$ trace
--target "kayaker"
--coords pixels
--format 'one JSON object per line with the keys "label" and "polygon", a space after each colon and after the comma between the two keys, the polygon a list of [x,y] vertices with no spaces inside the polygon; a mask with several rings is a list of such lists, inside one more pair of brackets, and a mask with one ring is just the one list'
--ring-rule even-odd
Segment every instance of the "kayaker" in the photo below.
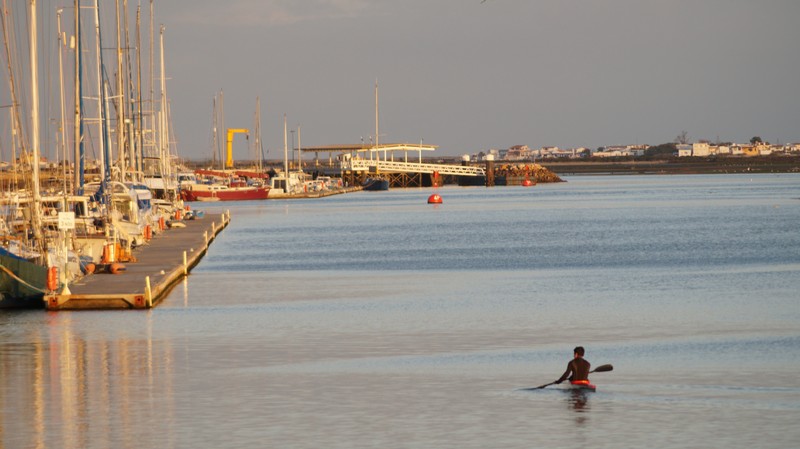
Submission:
{"label": "kayaker", "polygon": [[582,346],[574,347],[574,357],[568,364],[566,371],[564,373],[555,383],[559,384],[566,380],[573,382],[578,381],[588,381],[588,375],[590,371],[591,364],[583,358],[585,351]]}

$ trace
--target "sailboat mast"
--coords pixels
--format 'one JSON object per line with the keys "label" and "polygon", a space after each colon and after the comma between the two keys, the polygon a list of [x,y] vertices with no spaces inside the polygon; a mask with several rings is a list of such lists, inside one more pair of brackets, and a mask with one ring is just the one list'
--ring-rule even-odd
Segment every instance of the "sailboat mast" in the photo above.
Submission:
{"label": "sailboat mast", "polygon": [[26,144],[22,127],[23,126],[19,108],[19,103],[16,91],[12,58],[13,58],[10,48],[9,25],[6,21],[9,14],[6,0],[3,0],[3,14],[0,15],[0,20],[2,23],[4,43],[8,73],[9,89],[12,103],[11,106],[12,150],[14,155],[11,160],[14,165],[15,180],[16,182],[16,140],[19,140],[19,145],[24,155]]}
{"label": "sailboat mast", "polygon": [[212,99],[212,156],[211,167],[214,168],[216,163],[218,147],[218,143],[217,112],[217,97],[215,94]]}
{"label": "sailboat mast", "polygon": [[[224,100],[224,92],[220,89],[219,98],[218,110],[219,126],[219,130],[224,134],[226,127],[225,129]],[[217,150],[219,157],[220,167],[223,171],[225,168],[225,163],[223,157],[224,152],[223,149],[223,142],[221,138],[218,138],[217,143]]]}
{"label": "sailboat mast", "polygon": [[255,142],[254,151],[257,163],[256,166],[257,172],[261,173],[262,169],[262,159],[260,155],[261,142],[260,117],[260,97],[257,97],[256,101],[255,132]]}
{"label": "sailboat mast", "polygon": [[136,150],[137,170],[142,177],[143,173],[143,163],[144,151],[142,105],[142,71],[141,48],[141,5],[137,6],[136,25],[136,51],[137,73],[137,120],[136,124],[137,134],[136,142],[137,140]]}
{"label": "sailboat mast", "polygon": [[123,60],[120,0],[116,0],[115,5],[116,18],[117,44],[116,48],[117,54],[117,90],[116,95],[118,107],[116,111],[117,125],[117,141],[118,163],[120,164],[121,176],[121,181],[125,182],[127,167],[124,148],[125,144],[125,112],[126,106],[124,90]]}
{"label": "sailboat mast", "polygon": [[[285,113],[284,116],[284,175],[288,183],[289,178],[288,159],[288,151],[287,128],[287,118]],[[287,183],[287,189],[288,185]]]}
{"label": "sailboat mast", "polygon": [[298,172],[302,172],[302,159],[301,146],[301,142],[300,135],[301,127],[302,126],[298,125],[297,130],[298,142],[297,140],[298,152]]}
{"label": "sailboat mast", "polygon": [[111,167],[110,156],[108,152],[108,141],[106,117],[105,93],[103,73],[102,42],[100,23],[99,0],[95,0],[94,4],[95,12],[95,26],[96,48],[97,55],[96,57],[98,89],[98,109],[100,117],[99,121],[101,136],[99,140],[100,154],[102,159],[101,170],[101,177],[104,188],[109,184],[111,176]]}
{"label": "sailboat mast", "polygon": [[82,86],[81,74],[82,66],[80,20],[80,0],[75,0],[75,40],[74,44],[75,58],[75,91],[74,106],[75,110],[74,119],[74,151],[75,155],[74,182],[74,192],[78,195],[83,195],[84,177],[84,165],[85,157],[83,135],[84,131],[83,126],[83,109]]}
{"label": "sailboat mast", "polygon": [[63,159],[62,163],[63,173],[62,179],[64,183],[64,194],[67,195],[67,186],[66,165],[69,159],[67,153],[66,130],[66,116],[63,67],[63,51],[65,44],[65,39],[61,29],[61,16],[64,9],[59,9],[57,12],[58,49],[60,100],[60,114],[61,148]]}
{"label": "sailboat mast", "polygon": [[32,219],[31,225],[33,229],[34,235],[37,241],[41,242],[41,220],[39,206],[41,202],[41,197],[39,181],[40,146],[39,110],[38,65],[36,0],[30,0],[30,54],[31,76],[31,125],[32,167],[32,192],[33,198],[31,215]]}
{"label": "sailboat mast", "polygon": [[141,182],[141,172],[138,168],[137,153],[137,143],[135,129],[138,118],[135,112],[135,89],[131,56],[130,27],[128,0],[123,0],[122,15],[121,19],[122,25],[122,32],[124,40],[124,56],[125,72],[124,80],[127,86],[122,90],[126,92],[122,97],[122,102],[126,110],[126,115],[128,118],[125,122],[125,139],[130,170],[132,170],[131,179],[137,182]]}
{"label": "sailboat mast", "polygon": [[160,31],[160,83],[161,105],[161,149],[160,156],[163,169],[162,172],[169,180],[170,171],[169,152],[169,136],[166,91],[166,85],[164,61],[164,35],[165,27],[161,24]]}
{"label": "sailboat mast", "polygon": [[[150,108],[150,135],[151,135],[148,156],[152,157],[157,155],[158,142],[156,135],[156,118],[154,98],[155,94],[154,49],[155,44],[154,31],[154,11],[153,0],[150,0],[149,17],[150,34],[149,45],[149,99],[148,103]],[[163,174],[159,165],[157,173]]]}

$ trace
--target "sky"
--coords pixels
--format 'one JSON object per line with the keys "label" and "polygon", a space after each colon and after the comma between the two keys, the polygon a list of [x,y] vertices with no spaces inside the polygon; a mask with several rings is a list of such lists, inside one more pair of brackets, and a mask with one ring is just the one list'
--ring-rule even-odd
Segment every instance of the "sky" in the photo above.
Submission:
{"label": "sky", "polygon": [[[375,82],[379,83],[380,141],[438,144],[437,154],[455,156],[515,145],[595,148],[608,145],[667,143],[685,131],[690,140],[748,142],[753,135],[774,143],[800,142],[800,25],[800,2],[793,0],[364,0],[155,0],[156,23],[164,25],[167,87],[179,155],[191,159],[212,158],[212,97],[224,91],[225,126],[253,129],[257,96],[261,101],[261,135],[269,160],[282,158],[284,113],[290,130],[299,127],[302,147],[367,142],[375,132]],[[234,159],[246,157],[246,144],[235,139]]]}

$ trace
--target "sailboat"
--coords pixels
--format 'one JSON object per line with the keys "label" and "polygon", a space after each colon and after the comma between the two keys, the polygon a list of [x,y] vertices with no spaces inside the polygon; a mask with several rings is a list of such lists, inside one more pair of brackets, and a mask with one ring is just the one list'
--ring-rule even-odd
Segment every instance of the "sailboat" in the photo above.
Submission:
{"label": "sailboat", "polygon": [[[134,71],[123,69],[122,48],[134,48],[123,41],[120,24],[122,13],[117,2],[117,92],[110,93],[110,80],[103,64],[98,0],[89,8],[82,6],[80,0],[75,0],[75,63],[74,176],[72,186],[68,186],[66,146],[64,90],[61,77],[60,153],[65,153],[62,191],[42,194],[39,180],[40,124],[48,121],[39,116],[39,82],[37,45],[37,1],[31,0],[28,14],[30,58],[24,64],[30,64],[30,111],[20,112],[15,75],[23,64],[13,51],[18,45],[9,4],[3,0],[2,25],[11,98],[12,147],[20,153],[19,163],[25,170],[25,190],[7,190],[0,197],[0,307],[26,305],[42,307],[41,298],[46,291],[67,291],[69,281],[83,274],[76,253],[95,262],[100,260],[109,245],[122,245],[114,254],[129,254],[133,247],[145,243],[148,225],[155,233],[160,218],[170,217],[183,207],[177,200],[176,182],[172,181],[169,152],[167,100],[164,93],[163,32],[162,27],[162,95],[158,135],[153,111],[152,132],[142,131],[141,99],[137,116],[131,108],[134,103],[130,97],[135,82],[128,78]],[[95,135],[99,156],[100,182],[95,185],[84,183],[84,129],[85,113],[82,77],[94,75],[97,89],[90,97],[99,99],[88,115],[97,114],[91,121],[98,131]],[[157,201],[143,183],[143,140],[145,136],[159,136],[158,148],[164,151],[156,156],[162,168],[155,173],[164,175],[167,198]],[[94,9],[96,72],[84,71],[81,55],[92,51],[81,45],[81,10]],[[112,160],[112,146],[108,137],[112,121],[108,115],[116,116],[116,158]],[[58,14],[59,74],[63,75],[61,53],[66,34],[61,33],[60,9]],[[23,129],[22,116],[30,116],[30,129]],[[109,104],[113,101],[115,107],[109,115]],[[152,72],[152,41],[151,37],[151,76]]]}
{"label": "sailboat", "polygon": [[[282,172],[270,178],[270,186],[273,197],[298,195],[304,193],[304,188],[305,182],[310,176],[303,173],[301,168],[295,171],[290,171],[288,160],[288,138],[287,117],[284,113],[284,166]],[[300,138],[299,127],[298,128],[298,150],[300,146],[299,142]],[[302,162],[300,162],[299,167],[302,167]]]}
{"label": "sailboat", "polygon": [[[194,177],[183,175],[181,186],[181,196],[184,201],[239,201],[267,199],[271,187],[263,184],[261,180],[265,178],[260,169],[260,157],[259,164],[255,171],[195,170]],[[227,129],[227,160],[226,165],[233,167],[232,152],[232,144],[233,134],[241,132],[248,133],[247,129],[232,129]],[[257,97],[255,149],[259,149],[260,143],[260,101]],[[216,150],[217,144],[217,108],[215,99],[214,104],[214,123],[213,130]],[[196,181],[197,176],[203,177],[210,182],[200,182]]]}
{"label": "sailboat", "polygon": [[[362,184],[362,189],[368,191],[384,191],[389,190],[390,184],[389,180],[383,176],[378,174],[376,169],[376,174],[372,176],[367,177]],[[379,147],[379,121],[378,98],[378,83],[376,79],[375,86],[375,144],[371,151],[379,161],[380,158]],[[386,154],[384,150],[384,159],[386,158]]]}
{"label": "sailboat", "polygon": [[20,217],[23,228],[15,227],[9,228],[8,223],[3,219],[3,227],[9,243],[0,249],[0,307],[29,307],[44,306],[41,302],[49,275],[44,253],[46,249],[42,231],[40,203],[41,199],[39,183],[39,133],[37,35],[36,0],[31,0],[29,19],[30,36],[31,112],[31,139],[29,156],[23,140],[21,113],[18,106],[13,68],[12,54],[9,48],[9,27],[6,16],[7,6],[4,0],[2,24],[4,33],[4,41],[9,71],[9,86],[13,102],[12,117],[15,133],[19,131],[22,156],[21,161],[30,161],[30,192],[26,191],[10,197],[16,204],[4,201],[4,208],[16,209],[13,218]]}
{"label": "sailboat", "polygon": [[260,200],[267,199],[270,188],[267,186],[260,186],[238,185],[236,181],[230,184],[213,183],[209,184],[183,184],[181,194],[184,201],[201,201],[205,202],[214,201],[231,201]]}

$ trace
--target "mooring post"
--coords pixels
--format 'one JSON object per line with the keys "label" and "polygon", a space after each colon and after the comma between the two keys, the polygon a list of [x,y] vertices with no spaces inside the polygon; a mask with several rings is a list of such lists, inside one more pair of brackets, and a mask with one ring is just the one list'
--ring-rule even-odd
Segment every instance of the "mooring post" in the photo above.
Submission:
{"label": "mooring post", "polygon": [[146,298],[148,307],[152,309],[152,293],[151,288],[150,277],[146,276],[145,280],[146,284],[145,293]]}
{"label": "mooring post", "polygon": [[184,274],[185,276],[188,275],[187,253],[186,251],[185,251],[183,251],[183,256]]}
{"label": "mooring post", "polygon": [[486,187],[493,187],[495,184],[495,174],[494,159],[494,155],[486,155]]}

